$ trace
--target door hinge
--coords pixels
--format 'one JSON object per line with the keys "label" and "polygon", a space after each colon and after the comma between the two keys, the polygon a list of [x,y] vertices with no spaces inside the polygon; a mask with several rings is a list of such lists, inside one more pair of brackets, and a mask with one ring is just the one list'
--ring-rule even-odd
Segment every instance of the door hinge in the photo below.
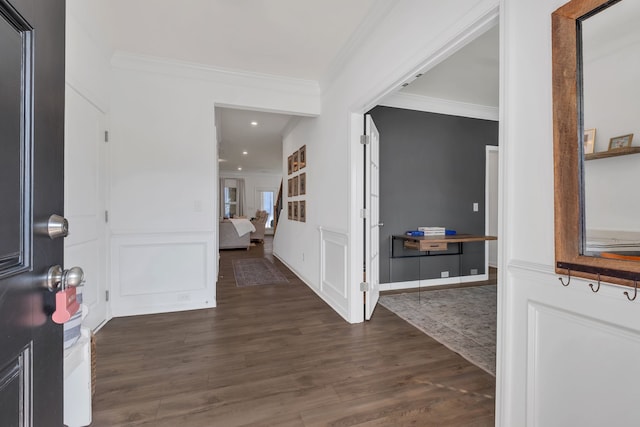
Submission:
{"label": "door hinge", "polygon": [[361,219],[365,219],[368,218],[368,210],[366,209],[360,209],[360,217]]}
{"label": "door hinge", "polygon": [[371,137],[370,135],[361,135],[360,138],[360,143],[364,145],[366,145],[370,143]]}
{"label": "door hinge", "polygon": [[360,285],[360,291],[363,292],[367,292],[371,290],[370,285],[368,282],[361,282]]}
{"label": "door hinge", "polygon": [[109,290],[106,290],[105,293],[105,300],[108,302],[110,299],[110,294]]}
{"label": "door hinge", "polygon": [[104,215],[105,223],[108,223],[109,219],[109,214],[107,210],[105,210]]}
{"label": "door hinge", "polygon": [[104,142],[109,142],[109,132],[110,131],[106,130],[104,132]]}

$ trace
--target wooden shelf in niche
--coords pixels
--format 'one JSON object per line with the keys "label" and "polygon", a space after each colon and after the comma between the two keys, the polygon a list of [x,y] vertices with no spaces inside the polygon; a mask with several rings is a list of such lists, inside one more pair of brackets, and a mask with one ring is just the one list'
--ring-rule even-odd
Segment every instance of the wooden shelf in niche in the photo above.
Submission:
{"label": "wooden shelf in niche", "polygon": [[586,154],[585,159],[586,161],[591,160],[627,155],[640,153],[640,147],[626,147],[622,148],[618,148],[613,150],[600,152],[596,153]]}

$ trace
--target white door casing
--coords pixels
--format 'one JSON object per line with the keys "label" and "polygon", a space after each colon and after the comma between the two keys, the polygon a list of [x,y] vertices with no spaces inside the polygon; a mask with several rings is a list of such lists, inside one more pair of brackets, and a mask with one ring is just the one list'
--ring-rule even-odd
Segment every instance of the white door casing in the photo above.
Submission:
{"label": "white door casing", "polygon": [[[486,146],[485,191],[485,234],[493,236],[498,236],[498,196],[499,192],[498,182],[499,148],[496,146]],[[497,268],[498,260],[498,245],[497,241],[488,241],[486,245],[486,252],[488,259],[488,266]]]}
{"label": "white door casing", "polygon": [[105,130],[106,122],[105,113],[90,102],[72,87],[67,84],[66,89],[65,159],[65,212],[70,224],[70,232],[64,243],[65,265],[82,265],[85,275],[85,284],[80,289],[83,303],[88,309],[88,313],[84,321],[84,325],[94,330],[107,320],[106,283],[106,264],[107,260],[106,239],[106,153]]}
{"label": "white door casing", "polygon": [[379,250],[380,246],[379,235],[380,220],[379,215],[379,133],[370,115],[365,115],[365,132],[368,142],[365,146],[365,163],[366,167],[365,176],[366,217],[365,222],[366,233],[365,238],[365,281],[369,284],[365,295],[365,319],[370,320],[377,304],[380,292],[379,275]]}

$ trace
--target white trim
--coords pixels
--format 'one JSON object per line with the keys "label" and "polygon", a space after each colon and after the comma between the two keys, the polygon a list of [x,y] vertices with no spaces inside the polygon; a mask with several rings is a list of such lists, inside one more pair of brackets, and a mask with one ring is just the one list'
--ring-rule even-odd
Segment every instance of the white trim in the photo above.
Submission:
{"label": "white trim", "polygon": [[[391,77],[370,90],[373,95],[352,103],[350,111],[363,113],[372,109],[386,97],[400,89],[404,84],[413,82],[416,78],[439,64],[487,31],[497,25],[500,14],[500,9],[497,1],[489,7],[483,5],[470,9],[463,19],[461,19],[460,30],[452,36],[429,40],[424,48],[410,57],[412,62],[407,61],[398,65],[394,71],[388,74],[397,78]],[[429,52],[433,52],[417,65],[412,60],[417,57],[424,58],[419,52]]]}
{"label": "white trim", "polygon": [[[489,194],[490,196],[489,169],[489,153],[494,152],[498,153],[498,164],[499,162],[500,153],[499,146],[486,145],[485,150],[485,235],[490,235],[490,199]],[[489,247],[490,241],[485,241],[485,268],[491,267],[498,268],[498,265],[491,265],[489,261]],[[497,196],[499,196],[499,187],[498,192]],[[496,212],[497,215],[500,212]],[[499,170],[499,164],[498,165]]]}
{"label": "white trim", "polygon": [[443,114],[480,119],[497,121],[499,116],[499,112],[497,107],[487,106],[461,102],[437,98],[402,92],[396,92],[386,97],[379,105],[390,107]]}
{"label": "white trim", "polygon": [[363,146],[360,142],[360,136],[364,134],[364,114],[351,113],[348,139],[349,143],[348,160],[350,177],[348,214],[349,222],[348,247],[350,258],[350,267],[348,277],[351,291],[349,297],[350,323],[364,322],[364,311],[362,293],[359,289],[359,285],[363,280],[362,267],[364,263],[363,245],[364,239],[363,221],[360,216],[364,194],[363,184],[364,176]]}
{"label": "white trim", "polygon": [[[264,176],[276,177],[282,179],[283,176],[282,173],[274,172],[267,172],[263,173],[257,172],[239,172],[241,171],[235,172],[219,171],[219,177],[227,179],[235,179],[247,177],[266,177]],[[264,188],[263,186],[259,188]]]}
{"label": "white trim", "polygon": [[509,104],[506,91],[508,75],[507,58],[507,46],[509,42],[505,37],[507,22],[507,0],[499,0],[500,13],[499,18],[499,67],[500,71],[499,92],[499,118],[498,122],[500,155],[499,154],[498,179],[499,184],[498,197],[498,235],[502,237],[498,241],[497,300],[496,362],[495,401],[495,426],[500,427],[506,425],[513,410],[510,406],[513,401],[513,362],[513,352],[509,352],[509,335],[513,336],[514,326],[508,323],[509,318],[508,311],[512,308],[507,269],[507,258],[510,254],[509,239],[503,239],[508,228],[507,203],[504,196],[508,194],[505,187],[509,186],[506,160],[509,155],[509,144],[510,138],[505,134],[508,130],[506,123]]}
{"label": "white trim", "polygon": [[444,278],[428,279],[410,281],[386,283],[380,284],[380,291],[385,291],[409,289],[426,288],[445,285],[467,283],[471,282],[488,281],[488,273],[475,275],[461,276]]}
{"label": "white trim", "polygon": [[274,252],[273,255],[276,258],[284,265],[293,273],[311,290],[322,300],[338,314],[349,323],[358,323],[360,322],[355,322],[349,319],[348,313],[344,313],[339,311],[335,309],[335,306],[331,300],[326,297],[317,287],[313,286],[311,281],[302,276],[289,264],[282,258]]}
{"label": "white trim", "polygon": [[[223,84],[248,88],[265,89],[299,94],[305,96],[318,97],[318,103],[321,93],[318,81],[291,78],[267,74],[213,67],[202,64],[137,54],[121,51],[117,51],[111,59],[111,63],[114,68],[141,71],[151,73],[170,75],[176,77],[212,81]],[[232,105],[228,106],[216,104],[216,106],[235,107]]]}

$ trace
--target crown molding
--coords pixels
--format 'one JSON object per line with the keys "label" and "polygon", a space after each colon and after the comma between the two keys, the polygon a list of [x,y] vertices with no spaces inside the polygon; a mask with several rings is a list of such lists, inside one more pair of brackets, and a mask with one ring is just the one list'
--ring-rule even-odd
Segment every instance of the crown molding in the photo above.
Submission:
{"label": "crown molding", "polygon": [[274,171],[269,172],[247,171],[238,171],[234,172],[230,171],[224,171],[220,170],[219,173],[219,177],[225,179],[233,179],[249,177],[267,177],[281,178],[283,177],[282,172]]}
{"label": "crown molding", "polygon": [[226,85],[248,87],[263,89],[274,90],[306,96],[320,96],[320,87],[317,81],[293,78],[218,67],[214,67],[202,64],[144,55],[121,51],[116,51],[112,57],[111,62],[112,67],[118,69],[139,71],[158,74],[168,75],[181,78],[203,80]]}
{"label": "crown molding", "polygon": [[385,98],[378,104],[384,106],[419,111],[437,113],[457,116],[495,121],[499,121],[499,108],[495,107],[481,105],[448,100],[412,94],[397,92]]}

